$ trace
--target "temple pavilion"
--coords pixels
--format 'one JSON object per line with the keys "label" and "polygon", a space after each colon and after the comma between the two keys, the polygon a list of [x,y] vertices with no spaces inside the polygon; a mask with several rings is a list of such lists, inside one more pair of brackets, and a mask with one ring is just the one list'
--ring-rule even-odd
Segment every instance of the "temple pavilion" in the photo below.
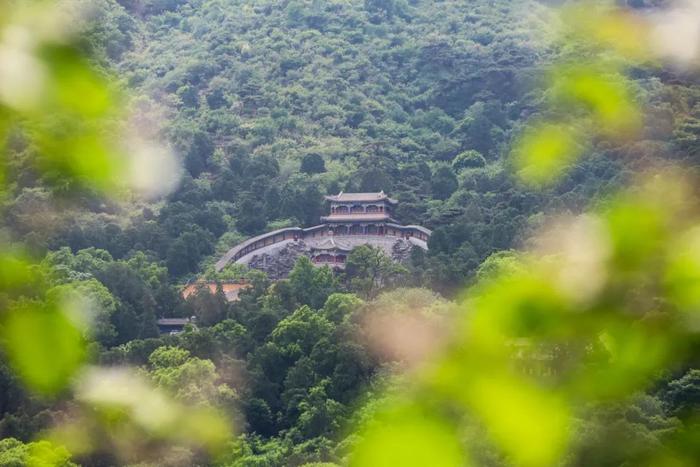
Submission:
{"label": "temple pavilion", "polygon": [[395,200],[390,198],[383,191],[378,193],[341,193],[324,198],[330,202],[330,215],[321,217],[321,221],[329,225],[329,229],[333,231],[334,235],[384,235],[387,230],[387,223],[398,224],[391,216],[392,210],[399,203]]}
{"label": "temple pavilion", "polygon": [[327,264],[342,267],[350,251],[357,246],[368,244],[382,248],[389,255],[394,257],[398,244],[413,246],[427,250],[427,242],[432,232],[422,226],[412,225],[402,225],[392,216],[398,202],[381,191],[370,193],[343,193],[325,196],[329,204],[328,214],[322,217],[319,225],[306,228],[290,227],[270,232],[251,238],[229,250],[216,264],[216,270],[220,270],[231,262],[235,262],[269,270],[279,263],[275,258],[280,258],[295,245],[300,246],[306,255],[310,257],[315,264]]}

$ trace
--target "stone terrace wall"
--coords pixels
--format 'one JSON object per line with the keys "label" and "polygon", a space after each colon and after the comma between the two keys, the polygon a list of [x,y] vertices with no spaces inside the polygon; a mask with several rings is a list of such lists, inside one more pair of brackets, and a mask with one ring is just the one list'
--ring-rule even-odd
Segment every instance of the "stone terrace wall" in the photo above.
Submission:
{"label": "stone terrace wall", "polygon": [[[304,239],[328,236],[329,224],[322,224],[305,229],[297,227],[284,228],[257,236],[245,241],[228,251],[215,265],[216,271],[219,271],[231,262],[234,262],[246,255],[256,250],[288,240],[302,240]],[[420,226],[403,226],[391,223],[387,225],[387,234],[377,237],[414,237],[424,242],[430,237],[431,231]]]}

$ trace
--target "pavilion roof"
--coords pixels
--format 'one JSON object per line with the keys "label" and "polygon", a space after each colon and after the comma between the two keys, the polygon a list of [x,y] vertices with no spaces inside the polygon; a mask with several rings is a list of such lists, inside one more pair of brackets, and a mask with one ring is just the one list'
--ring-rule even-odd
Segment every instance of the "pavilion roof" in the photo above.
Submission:
{"label": "pavilion roof", "polygon": [[341,202],[367,202],[386,201],[392,204],[396,204],[399,202],[391,198],[382,191],[378,192],[362,193],[345,193],[341,191],[338,195],[333,195],[325,196],[326,200]]}
{"label": "pavilion roof", "polygon": [[188,318],[162,318],[157,320],[157,325],[164,326],[183,326],[190,323],[192,321]]}
{"label": "pavilion roof", "polygon": [[339,250],[348,252],[353,249],[352,245],[345,242],[335,240],[332,236],[322,241],[316,245],[311,247],[311,250]]}
{"label": "pavilion roof", "polygon": [[332,214],[328,216],[324,216],[320,219],[325,222],[345,222],[368,221],[381,221],[390,220],[389,214],[385,213],[352,213],[348,214]]}

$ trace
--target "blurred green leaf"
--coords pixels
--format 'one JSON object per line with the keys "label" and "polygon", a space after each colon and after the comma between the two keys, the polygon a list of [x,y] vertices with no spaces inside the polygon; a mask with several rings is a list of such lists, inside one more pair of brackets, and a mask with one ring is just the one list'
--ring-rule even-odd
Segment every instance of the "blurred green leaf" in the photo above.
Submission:
{"label": "blurred green leaf", "polygon": [[71,455],[65,447],[55,445],[48,441],[43,440],[30,443],[29,455],[27,459],[27,467],[73,467],[77,465],[70,461]]}
{"label": "blurred green leaf", "polygon": [[637,60],[645,60],[650,57],[649,26],[642,18],[622,9],[612,8],[605,2],[594,4],[590,2],[577,2],[562,9],[560,16],[565,23],[567,32],[571,32],[576,35],[577,40],[588,45],[594,45],[604,50],[612,49],[624,57]]}
{"label": "blurred green leaf", "polygon": [[522,378],[517,378],[503,374],[475,374],[465,387],[472,409],[481,417],[492,436],[514,461],[516,465],[529,466],[544,466],[556,464],[566,451],[571,420],[568,408],[556,394],[541,389]]}
{"label": "blurred green leaf", "polygon": [[46,395],[52,395],[64,389],[85,358],[85,344],[82,334],[82,330],[57,303],[40,303],[32,301],[21,301],[6,313],[1,322],[0,337],[12,366],[26,385],[33,390]]}
{"label": "blurred green leaf", "polygon": [[663,244],[667,219],[668,210],[664,211],[663,206],[656,204],[640,202],[642,200],[621,198],[614,202],[606,215],[606,221],[613,249],[613,260],[616,266],[624,271],[635,269],[648,262],[654,255],[659,253],[659,249]]}
{"label": "blurred green leaf", "polygon": [[13,289],[20,289],[33,283],[35,278],[29,262],[24,258],[10,251],[0,252],[0,291],[7,292]]}
{"label": "blurred green leaf", "polygon": [[[669,336],[661,326],[649,326],[636,322],[631,323],[623,320],[608,320],[598,338],[605,351],[596,358],[589,358],[586,365],[581,367],[581,371],[572,382],[571,393],[583,394],[586,398],[594,400],[621,398],[647,387],[652,380],[668,361],[672,348]],[[676,357],[682,357],[681,348],[675,347]],[[600,321],[606,319],[599,316]]]}
{"label": "blurred green leaf", "polygon": [[665,284],[674,303],[682,309],[696,313],[700,312],[700,227],[695,227],[683,235],[672,251],[665,275]]}
{"label": "blurred green leaf", "polygon": [[99,77],[75,48],[53,44],[44,46],[38,55],[48,66],[53,79],[49,80],[49,95],[55,99],[57,105],[69,112],[73,112],[83,117],[90,118],[101,117],[114,108],[114,104],[107,81]]}
{"label": "blurred green leaf", "polygon": [[555,68],[553,87],[555,95],[564,103],[571,103],[588,109],[597,121],[597,129],[604,133],[613,134],[619,137],[637,130],[641,124],[641,111],[630,92],[628,80],[620,74],[607,73],[596,66],[580,66]]}
{"label": "blurred green leaf", "polygon": [[65,136],[49,135],[41,141],[42,154],[40,161],[42,168],[49,176],[54,175],[57,180],[67,179],[81,186],[85,186],[107,192],[113,191],[121,181],[120,177],[124,172],[124,160],[109,146],[104,136],[95,131],[89,130],[83,133],[77,133]]}
{"label": "blurred green leaf", "polygon": [[187,420],[187,423],[176,424],[173,428],[172,432],[172,436],[179,439],[184,444],[191,444],[198,448],[203,448],[211,453],[215,453],[224,447],[231,437],[231,429],[230,425],[222,415],[211,408],[202,407],[188,410],[179,420]]}
{"label": "blurred green leaf", "polygon": [[471,347],[491,355],[494,350],[503,348],[517,338],[530,337],[541,337],[565,334],[569,331],[564,324],[569,318],[563,315],[572,308],[566,297],[550,281],[538,274],[533,265],[527,265],[528,269],[490,281],[485,287],[479,289],[468,308],[473,311],[465,315],[467,322],[464,326],[468,329]]}
{"label": "blurred green leaf", "polygon": [[469,465],[463,453],[455,433],[449,427],[447,423],[420,411],[395,406],[369,426],[360,434],[362,438],[358,443],[348,463],[352,467],[384,467],[388,466],[417,467],[462,467]]}
{"label": "blurred green leaf", "polygon": [[542,124],[528,129],[515,146],[515,164],[519,175],[524,182],[534,185],[542,185],[551,183],[561,175],[571,162],[577,158],[580,152],[580,148],[577,141],[578,132],[569,126],[556,124]]}
{"label": "blurred green leaf", "polygon": [[0,115],[4,111],[26,139],[39,147],[37,166],[44,177],[43,181],[65,191],[77,188],[89,188],[113,195],[118,187],[125,185],[125,160],[117,141],[122,130],[123,119],[119,112],[116,87],[90,63],[78,46],[75,28],[66,23],[66,16],[72,17],[65,5],[55,5],[51,2],[23,2],[10,7],[9,23],[3,30],[12,31],[0,38]]}
{"label": "blurred green leaf", "polygon": [[138,454],[141,450],[148,449],[148,443],[155,439],[204,450],[215,455],[230,439],[233,431],[229,420],[208,404],[188,405],[180,403],[152,384],[143,374],[128,368],[104,368],[94,367],[82,372],[76,386],[76,399],[89,409],[78,424],[57,427],[53,433],[53,438],[68,446],[72,452],[82,452],[97,449],[108,440],[123,447],[119,455],[125,458]]}

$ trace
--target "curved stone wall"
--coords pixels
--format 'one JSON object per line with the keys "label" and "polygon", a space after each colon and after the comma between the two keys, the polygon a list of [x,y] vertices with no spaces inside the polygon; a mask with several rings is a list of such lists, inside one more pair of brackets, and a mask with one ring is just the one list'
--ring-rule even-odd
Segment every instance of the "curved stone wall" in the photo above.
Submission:
{"label": "curved stone wall", "polygon": [[[278,243],[289,240],[299,240],[327,236],[329,235],[329,224],[322,224],[304,229],[297,227],[293,227],[281,229],[263,234],[249,239],[235,246],[220,258],[215,265],[216,271],[219,271],[231,262],[235,262],[244,256],[256,250]],[[406,226],[389,223],[386,226],[386,233],[377,237],[385,237],[390,236],[407,238],[414,237],[427,243],[432,232],[424,227],[412,225]]]}

